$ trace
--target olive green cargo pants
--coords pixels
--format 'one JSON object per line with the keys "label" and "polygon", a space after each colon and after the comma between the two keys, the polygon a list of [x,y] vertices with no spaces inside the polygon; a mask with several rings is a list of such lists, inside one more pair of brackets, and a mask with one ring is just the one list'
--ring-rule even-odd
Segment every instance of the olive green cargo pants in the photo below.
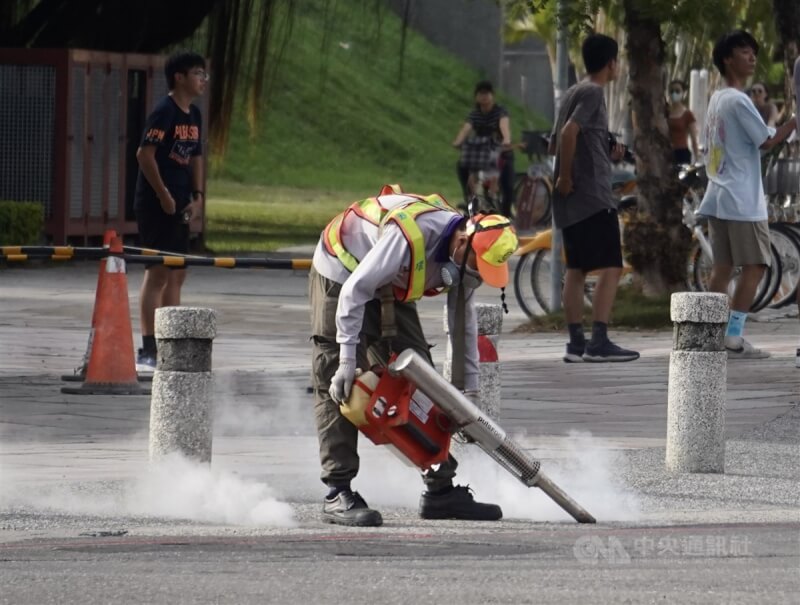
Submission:
{"label": "olive green cargo pants", "polygon": [[[338,404],[333,401],[328,392],[330,383],[339,365],[339,345],[336,341],[336,313],[341,285],[319,274],[313,267],[309,277],[309,292],[312,340],[312,383],[315,394],[315,417],[319,443],[322,470],[321,479],[327,486],[347,485],[358,473],[360,460],[357,451],[358,429],[340,413]],[[374,299],[367,303],[357,351],[357,367],[366,370],[374,364],[385,365],[391,353],[387,342],[380,339],[380,300]],[[395,316],[397,335],[391,341],[392,349],[398,353],[410,347],[433,364],[428,345],[423,334],[415,304],[395,302]],[[434,491],[451,485],[457,465],[456,460],[451,456],[447,461],[423,473],[423,480],[429,490]]]}

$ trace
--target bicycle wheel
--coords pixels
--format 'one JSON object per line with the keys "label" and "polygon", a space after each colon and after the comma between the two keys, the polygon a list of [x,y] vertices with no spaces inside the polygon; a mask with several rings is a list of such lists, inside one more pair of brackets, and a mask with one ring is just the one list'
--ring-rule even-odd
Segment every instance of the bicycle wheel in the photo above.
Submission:
{"label": "bicycle wheel", "polygon": [[[518,227],[517,222],[518,196],[522,190],[527,174],[523,172],[516,172],[514,176],[513,189],[513,201],[511,205],[510,203],[508,217],[514,225],[518,232],[523,231]],[[501,207],[505,205],[505,200],[501,190],[500,196],[501,200]]]}
{"label": "bicycle wheel", "polygon": [[532,186],[530,177],[524,173],[520,173],[516,175],[514,187],[514,195],[515,203],[512,211],[515,228],[520,234],[529,231],[533,228],[533,223],[531,217],[530,199]]}
{"label": "bicycle wheel", "polygon": [[536,315],[537,304],[533,290],[532,281],[532,267],[536,250],[522,256],[517,264],[514,275],[514,288],[515,296],[520,307],[525,314],[529,317]]}
{"label": "bicycle wheel", "polygon": [[[551,291],[551,266],[552,254],[550,248],[546,249],[540,249],[535,252],[531,268],[531,285],[535,300],[544,313],[549,313],[553,310]],[[563,275],[561,282],[563,288]]]}
{"label": "bicycle wheel", "polygon": [[[690,257],[687,267],[689,286],[692,291],[703,292],[708,292],[712,268],[712,260],[703,251],[699,244],[695,242],[690,252]],[[775,249],[772,254],[772,266],[767,268],[756,290],[750,312],[756,312],[762,309],[772,297],[780,284],[780,260]],[[732,298],[740,273],[740,269],[736,268],[728,287],[728,295]]]}
{"label": "bicycle wheel", "polygon": [[707,292],[712,268],[712,260],[709,256],[705,254],[699,243],[695,241],[691,248],[687,265],[687,285],[691,291],[698,292]]}
{"label": "bicycle wheel", "polygon": [[754,303],[751,308],[751,312],[758,312],[767,306],[774,298],[780,286],[782,278],[782,264],[780,255],[774,244],[770,243],[771,257],[771,265],[767,268],[763,277],[759,284],[754,299]]}
{"label": "bicycle wheel", "polygon": [[550,190],[544,178],[525,175],[515,182],[515,198],[516,202],[515,227],[521,232],[530,230],[537,226],[549,224],[551,216],[551,199]]}
{"label": "bicycle wheel", "polygon": [[776,293],[769,303],[769,308],[781,308],[795,301],[798,285],[800,281],[800,234],[787,224],[770,224],[770,234],[771,240],[777,251],[781,262],[781,279]]}
{"label": "bicycle wheel", "polygon": [[547,180],[541,177],[535,178],[536,184],[534,195],[534,207],[538,210],[534,214],[535,225],[545,227],[550,226],[552,215],[552,192],[551,187]]}
{"label": "bicycle wheel", "polygon": [[[545,313],[550,313],[553,309],[551,292],[552,288],[551,281],[551,266],[552,256],[551,249],[536,250],[531,269],[531,282],[533,294],[537,303]],[[587,275],[584,285],[584,306],[591,307],[593,303],[593,295],[597,280],[597,275]],[[566,266],[562,268],[561,284],[562,292],[566,273]]]}

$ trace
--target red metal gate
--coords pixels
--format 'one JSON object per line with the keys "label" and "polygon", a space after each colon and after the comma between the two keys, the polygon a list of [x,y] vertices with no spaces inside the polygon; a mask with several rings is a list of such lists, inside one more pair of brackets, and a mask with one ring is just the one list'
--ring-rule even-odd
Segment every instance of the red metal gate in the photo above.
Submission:
{"label": "red metal gate", "polygon": [[[163,69],[165,57],[157,55],[125,54],[69,49],[0,49],[0,199],[20,201],[39,201],[45,208],[45,235],[55,244],[94,240],[111,228],[124,235],[136,234],[137,229],[132,205],[138,168],[135,155],[147,115],[167,90]],[[191,225],[193,235],[203,235],[205,218],[196,218]],[[207,97],[198,101],[207,133]]]}

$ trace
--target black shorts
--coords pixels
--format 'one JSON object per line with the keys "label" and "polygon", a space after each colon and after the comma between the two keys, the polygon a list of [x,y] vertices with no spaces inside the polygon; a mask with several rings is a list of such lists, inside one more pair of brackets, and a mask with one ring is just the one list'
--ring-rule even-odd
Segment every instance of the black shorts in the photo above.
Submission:
{"label": "black shorts", "polygon": [[616,210],[607,209],[599,212],[577,223],[563,229],[564,246],[567,262],[567,269],[579,269],[586,272],[598,269],[614,267],[622,267],[622,257],[619,224]]}
{"label": "black shorts", "polygon": [[691,164],[691,153],[689,149],[673,149],[673,160],[674,164],[679,165],[684,165]]}
{"label": "black shorts", "polygon": [[164,212],[157,201],[148,201],[142,203],[136,207],[136,215],[139,234],[139,243],[142,247],[155,249],[160,251],[187,254],[189,250],[189,224],[183,221],[183,213],[179,211],[174,215],[169,215]]}

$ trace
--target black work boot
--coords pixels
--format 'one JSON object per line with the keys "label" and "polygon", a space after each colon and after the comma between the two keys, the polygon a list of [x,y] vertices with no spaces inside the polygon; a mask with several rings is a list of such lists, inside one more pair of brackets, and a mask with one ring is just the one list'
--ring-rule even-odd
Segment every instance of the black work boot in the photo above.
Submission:
{"label": "black work boot", "polygon": [[331,499],[325,498],[322,511],[322,521],[329,523],[351,526],[382,526],[382,516],[378,511],[370,509],[362,497],[356,492],[347,489],[341,491]]}
{"label": "black work boot", "polygon": [[502,518],[502,509],[496,504],[475,502],[470,486],[454,486],[439,492],[423,492],[420,501],[419,515],[425,519],[454,519],[488,521],[494,521]]}

